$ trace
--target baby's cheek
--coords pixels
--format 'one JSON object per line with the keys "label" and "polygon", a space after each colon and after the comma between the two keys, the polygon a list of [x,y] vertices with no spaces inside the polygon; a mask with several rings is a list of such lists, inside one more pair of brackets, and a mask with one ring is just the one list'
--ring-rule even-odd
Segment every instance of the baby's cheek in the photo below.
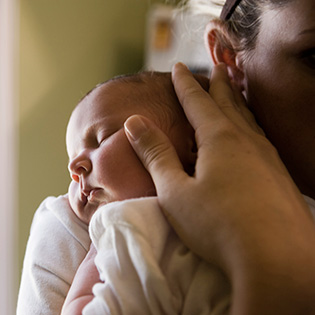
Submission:
{"label": "baby's cheek", "polygon": [[68,195],[70,205],[73,211],[76,213],[80,210],[78,209],[79,203],[79,185],[73,181],[72,181],[69,186]]}
{"label": "baby's cheek", "polygon": [[98,181],[102,183],[102,186],[106,188],[108,195],[112,197],[113,201],[140,197],[142,196],[153,195],[155,192],[153,183],[150,176],[132,148],[124,133],[120,132],[110,139],[103,148],[102,153],[98,156],[97,169],[93,166],[98,177]]}

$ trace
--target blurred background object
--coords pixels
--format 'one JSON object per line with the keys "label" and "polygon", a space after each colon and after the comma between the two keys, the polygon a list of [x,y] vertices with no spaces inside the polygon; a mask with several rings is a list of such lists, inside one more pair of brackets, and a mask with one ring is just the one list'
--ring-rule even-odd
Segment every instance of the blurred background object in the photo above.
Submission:
{"label": "blurred background object", "polygon": [[203,35],[205,27],[208,21],[208,17],[202,16],[197,16],[186,10],[167,5],[157,4],[151,7],[148,13],[147,18],[145,57],[145,68],[163,71],[170,71],[175,62],[180,61],[186,64],[192,72],[209,75],[211,63],[210,58],[207,52],[204,44]]}

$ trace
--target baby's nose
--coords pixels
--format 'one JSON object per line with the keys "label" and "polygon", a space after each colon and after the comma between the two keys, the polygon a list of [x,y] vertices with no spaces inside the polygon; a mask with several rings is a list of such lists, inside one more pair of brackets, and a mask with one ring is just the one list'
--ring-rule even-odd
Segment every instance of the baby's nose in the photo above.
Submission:
{"label": "baby's nose", "polygon": [[78,156],[69,162],[68,168],[72,178],[74,181],[79,182],[79,178],[82,174],[90,172],[92,167],[91,161],[87,158],[82,156]]}

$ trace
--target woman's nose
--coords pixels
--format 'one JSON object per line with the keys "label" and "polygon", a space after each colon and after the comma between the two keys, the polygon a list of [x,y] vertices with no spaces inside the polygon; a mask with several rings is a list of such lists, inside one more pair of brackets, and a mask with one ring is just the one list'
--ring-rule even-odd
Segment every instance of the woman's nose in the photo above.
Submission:
{"label": "woman's nose", "polygon": [[77,182],[79,182],[79,178],[81,174],[87,173],[91,171],[92,165],[90,159],[86,156],[82,154],[79,155],[69,162],[68,168],[70,172],[72,179],[76,181]]}

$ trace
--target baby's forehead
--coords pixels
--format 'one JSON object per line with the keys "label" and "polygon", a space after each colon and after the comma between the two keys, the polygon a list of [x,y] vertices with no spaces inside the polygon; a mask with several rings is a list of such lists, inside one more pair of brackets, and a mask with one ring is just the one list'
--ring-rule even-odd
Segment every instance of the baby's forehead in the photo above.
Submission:
{"label": "baby's forehead", "polygon": [[117,98],[117,93],[115,93],[119,86],[123,86],[121,84],[116,86],[117,85],[113,85],[108,82],[107,82],[97,86],[86,94],[79,102],[74,109],[71,116],[72,117],[83,115],[85,115],[91,108],[103,105],[104,102],[112,96],[113,96],[114,99]]}
{"label": "baby's forehead", "polygon": [[130,81],[115,79],[101,84],[97,86],[83,97],[73,110],[69,123],[79,121],[79,123],[83,123],[88,118],[99,118],[99,116],[105,116],[115,110],[117,114],[122,113],[125,109],[132,110],[140,107],[144,110],[151,106],[149,101],[155,99],[151,83],[149,84],[144,83],[140,85],[137,84],[138,82],[134,85],[134,81]]}
{"label": "baby's forehead", "polygon": [[93,106],[98,105],[109,99],[117,100],[117,101],[121,98],[123,99],[128,97],[128,91],[131,87],[130,83],[119,80],[111,80],[106,82],[99,84],[93,89],[84,96],[81,100],[76,107],[89,106]]}
{"label": "baby's forehead", "polygon": [[179,112],[181,107],[178,101],[173,88],[169,73],[141,73],[135,76],[130,76],[114,79],[97,86],[83,97],[74,110],[72,114],[71,119],[76,126],[82,126],[87,119],[95,119],[108,114],[112,114],[115,110],[115,115],[124,115],[127,110],[129,114],[144,114],[149,115],[149,118],[160,124],[162,118],[164,127],[170,121],[170,117],[177,116],[178,120],[182,116]]}
{"label": "baby's forehead", "polygon": [[158,89],[152,78],[147,78],[146,82],[133,79],[127,79],[124,78],[120,79],[115,79],[101,84],[97,86],[84,97],[78,104],[75,110],[83,111],[93,107],[101,106],[105,107],[114,106],[118,104],[121,106],[125,105],[127,107],[139,105],[143,103],[143,106],[149,106],[149,101],[152,100],[154,101],[158,99],[159,95],[164,92],[165,88],[159,85]]}

